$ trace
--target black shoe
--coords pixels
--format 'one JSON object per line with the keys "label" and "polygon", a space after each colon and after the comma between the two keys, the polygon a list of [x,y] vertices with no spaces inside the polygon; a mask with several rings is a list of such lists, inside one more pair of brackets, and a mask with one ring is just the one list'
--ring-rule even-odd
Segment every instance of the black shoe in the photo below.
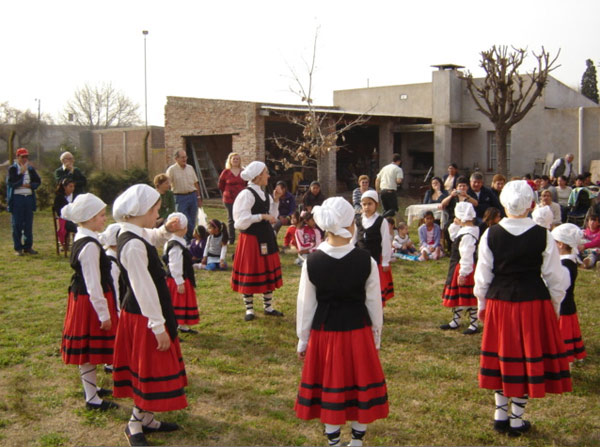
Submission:
{"label": "black shoe", "polygon": [[469,327],[465,331],[461,332],[465,335],[470,335],[474,334],[478,332],[478,328],[476,328],[474,329]]}
{"label": "black shoe", "polygon": [[120,407],[116,403],[109,401],[103,400],[100,404],[96,404],[88,402],[86,402],[86,409],[91,410],[106,411],[110,409],[115,409]]}
{"label": "black shoe", "polygon": [[125,434],[127,438],[128,442],[130,446],[147,446],[149,445],[144,434],[144,433],[131,434],[128,425],[125,430]]}
{"label": "black shoe", "polygon": [[99,397],[104,397],[111,396],[112,394],[112,390],[108,389],[100,388],[97,391],[98,398]]}
{"label": "black shoe", "polygon": [[265,310],[264,313],[265,315],[281,317],[283,316],[283,313],[274,309],[273,309],[269,311]]}
{"label": "black shoe", "polygon": [[247,313],[249,314],[246,314],[244,318],[246,322],[247,321],[251,321],[255,319],[255,315],[252,313],[253,314]]}
{"label": "black shoe", "polygon": [[192,334],[198,334],[198,331],[195,330],[190,328],[185,329],[181,328],[178,328],[178,331],[183,333]]}
{"label": "black shoe", "polygon": [[444,324],[440,326],[440,329],[445,330],[455,330],[459,328],[461,326],[458,326],[454,327],[449,324]]}
{"label": "black shoe", "polygon": [[104,365],[103,370],[104,368],[104,372],[108,374],[112,374],[114,371],[113,366],[111,365]]}
{"label": "black shoe", "polygon": [[509,420],[507,419],[505,420],[494,420],[494,422],[493,426],[494,430],[500,433],[506,433],[509,429]]}
{"label": "black shoe", "polygon": [[165,432],[170,432],[175,431],[180,429],[179,425],[175,423],[165,422],[160,422],[160,426],[158,428],[154,428],[145,426],[142,427],[144,433]]}
{"label": "black shoe", "polygon": [[529,431],[531,427],[531,423],[529,421],[523,420],[523,425],[520,427],[514,428],[509,426],[508,431],[508,436],[513,437],[517,437],[522,436],[520,435]]}
{"label": "black shoe", "polygon": [[28,248],[30,249],[25,249],[23,250],[25,254],[26,253],[32,255],[37,255],[38,253],[37,251],[32,248]]}

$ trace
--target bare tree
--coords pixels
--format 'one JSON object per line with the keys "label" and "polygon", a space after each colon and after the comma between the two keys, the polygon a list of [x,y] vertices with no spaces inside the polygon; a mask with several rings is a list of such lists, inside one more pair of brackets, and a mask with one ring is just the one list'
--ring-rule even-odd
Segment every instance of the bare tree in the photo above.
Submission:
{"label": "bare tree", "polygon": [[41,115],[39,122],[37,114],[29,110],[24,111],[10,106],[8,102],[0,103],[0,139],[8,144],[12,133],[17,139],[20,146],[31,146],[36,139],[38,130],[41,136],[45,134],[47,125],[52,123],[51,117],[47,115]]}
{"label": "bare tree", "polygon": [[287,156],[280,160],[270,160],[281,164],[286,169],[297,166],[317,168],[321,159],[329,152],[339,150],[341,142],[345,140],[344,133],[354,127],[364,124],[369,118],[362,115],[352,118],[339,114],[334,115],[326,112],[323,108],[314,106],[312,97],[318,35],[318,28],[313,43],[312,58],[310,64],[306,64],[308,79],[306,84],[301,81],[300,77],[293,68],[289,66],[294,85],[290,90],[300,97],[301,101],[306,104],[306,110],[294,113],[281,113],[289,122],[297,126],[300,131],[298,137],[294,138],[283,136],[274,136],[272,139],[276,145]]}
{"label": "bare tree", "polygon": [[480,65],[484,70],[486,75],[482,82],[473,79],[472,74],[468,72],[461,78],[467,80],[467,88],[479,111],[489,118],[495,127],[495,137],[497,153],[497,172],[507,176],[507,137],[512,126],[523,119],[541,95],[548,81],[549,73],[560,66],[554,66],[561,51],[552,59],[542,46],[541,54],[533,54],[537,61],[537,66],[532,72],[522,76],[518,71],[527,55],[527,50],[514,48],[510,53],[507,46],[493,47],[489,50],[482,51]]}
{"label": "bare tree", "polygon": [[73,98],[68,101],[61,118],[66,123],[72,123],[94,129],[113,127],[125,127],[139,124],[141,120],[138,114],[139,105],[132,102],[132,100],[119,91],[114,88],[111,83],[105,83],[101,85],[93,87],[87,84],[83,87],[75,91]]}

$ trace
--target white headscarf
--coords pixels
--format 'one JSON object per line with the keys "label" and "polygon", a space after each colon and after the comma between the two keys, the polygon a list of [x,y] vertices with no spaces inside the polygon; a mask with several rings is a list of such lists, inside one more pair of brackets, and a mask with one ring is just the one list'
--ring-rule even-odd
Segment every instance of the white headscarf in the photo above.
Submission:
{"label": "white headscarf", "polygon": [[129,217],[141,216],[145,215],[160,198],[160,194],[153,188],[145,184],[137,184],[129,188],[116,199],[113,205],[113,217],[118,222],[123,222]]}
{"label": "white headscarf", "polygon": [[578,245],[580,245],[584,236],[583,230],[574,224],[570,223],[565,223],[560,225],[553,229],[551,233],[554,239],[565,244],[570,246],[572,249],[572,253],[576,255],[578,254]]}
{"label": "white headscarf", "polygon": [[377,192],[374,190],[368,190],[364,192],[361,197],[361,201],[365,198],[369,198],[373,200],[377,203],[379,203],[379,198]]}
{"label": "white headscarf", "polygon": [[346,228],[351,226],[354,220],[355,213],[353,207],[348,201],[341,197],[333,197],[325,200],[322,205],[313,207],[312,211],[313,217],[317,225],[322,229],[336,235],[351,239],[352,235]]}
{"label": "white headscarf", "polygon": [[117,245],[117,237],[119,232],[121,228],[118,223],[113,223],[108,226],[105,231],[99,234],[99,239],[103,246],[108,247]]}
{"label": "white headscarf", "polygon": [[180,212],[176,212],[168,215],[166,221],[170,220],[172,218],[177,218],[179,221],[179,228],[180,230],[188,227],[187,226],[188,221],[186,215]]}
{"label": "white headscarf", "polygon": [[85,222],[97,215],[100,211],[106,207],[106,204],[99,198],[93,194],[89,193],[78,195],[73,202],[65,206],[61,210],[61,218],[77,223]]}
{"label": "white headscarf", "polygon": [[534,199],[534,192],[527,182],[523,180],[517,180],[509,182],[504,186],[500,195],[500,201],[507,213],[516,216],[524,214],[528,209],[532,207],[532,203]]}
{"label": "white headscarf", "polygon": [[471,203],[465,201],[463,202],[459,202],[456,204],[454,212],[456,217],[463,222],[471,221],[475,219],[476,215],[475,209]]}
{"label": "white headscarf", "polygon": [[266,166],[263,162],[257,161],[252,161],[240,174],[243,179],[247,181],[251,181],[263,172]]}
{"label": "white headscarf", "polygon": [[550,207],[546,205],[547,206],[539,206],[534,209],[532,213],[532,218],[535,223],[549,230],[551,229],[552,223],[554,218],[553,213]]}

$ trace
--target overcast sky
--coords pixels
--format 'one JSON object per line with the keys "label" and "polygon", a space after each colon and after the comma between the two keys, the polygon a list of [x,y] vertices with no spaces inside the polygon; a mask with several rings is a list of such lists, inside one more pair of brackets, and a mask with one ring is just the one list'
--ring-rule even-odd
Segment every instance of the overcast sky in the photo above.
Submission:
{"label": "overcast sky", "polygon": [[[164,125],[164,107],[167,95],[285,103],[298,103],[300,99],[291,92],[290,66],[301,76],[306,76],[305,62],[311,59],[315,29],[319,30],[313,100],[316,105],[331,105],[334,90],[374,86],[429,82],[433,64],[452,63],[465,66],[477,76],[483,75],[478,65],[479,52],[496,43],[539,50],[543,44],[554,56],[560,48],[559,68],[552,75],[569,86],[578,87],[588,58],[600,62],[600,0],[567,2],[563,0],[447,1],[336,1],[203,1],[103,0],[53,1],[3,0],[0,7],[1,25],[0,102],[7,101],[14,107],[37,110],[36,98],[40,98],[42,111],[57,117],[74,91],[86,83],[93,85],[109,81],[140,105],[140,116],[144,115],[144,42],[142,30],[147,30],[148,124]],[[531,55],[525,68],[531,68],[534,60]]]}

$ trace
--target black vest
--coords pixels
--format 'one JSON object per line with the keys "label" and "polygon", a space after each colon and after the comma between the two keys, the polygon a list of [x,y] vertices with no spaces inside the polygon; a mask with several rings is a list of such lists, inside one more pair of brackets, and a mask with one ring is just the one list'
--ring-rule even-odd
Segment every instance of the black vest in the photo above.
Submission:
{"label": "black vest", "polygon": [[104,251],[99,241],[92,237],[87,236],[77,240],[73,244],[70,259],[70,264],[75,272],[72,276],[69,291],[76,295],[89,295],[85,283],[80,262],[78,258],[83,248],[89,243],[94,243],[98,245],[100,252],[100,263],[101,285],[104,293],[115,290],[112,279],[111,272],[111,264],[110,260]]}
{"label": "black vest", "polygon": [[195,274],[193,269],[193,265],[192,256],[189,250],[183,245],[179,241],[172,240],[167,243],[166,253],[163,256],[163,260],[167,268],[167,272],[168,276],[172,277],[169,268],[169,253],[172,248],[176,245],[182,248],[183,258],[183,278],[188,279],[194,288],[196,287]]}
{"label": "black vest", "polygon": [[367,229],[364,228],[362,224],[362,219],[357,219],[357,241],[356,246],[369,252],[378,265],[379,265],[382,251],[382,247],[381,226],[384,218],[380,214],[377,218],[372,226]]}
{"label": "black vest", "polygon": [[[122,307],[122,301],[126,291],[126,285],[124,281],[124,277],[121,273],[119,276],[118,284],[114,286],[117,288],[118,286],[120,303],[121,307]],[[121,272],[121,268],[116,257],[108,255],[107,255],[110,261],[116,265],[117,265]],[[111,268],[112,270],[112,265]],[[112,279],[112,274],[111,277]]]}
{"label": "black vest", "polygon": [[535,225],[524,233],[518,236],[513,235],[507,231],[500,225],[494,225],[487,230],[488,238],[488,245],[493,254],[494,260],[493,270],[494,276],[487,293],[487,298],[516,302],[539,300],[549,300],[550,296],[547,288],[541,276],[541,268],[543,261],[543,252],[546,248],[547,230],[541,226]]}
{"label": "black vest", "polygon": [[[450,261],[448,273],[445,285],[450,285],[452,281],[453,274],[457,265],[460,261],[460,253],[459,249],[460,243],[463,237],[467,236],[475,239],[475,245],[477,241],[472,234],[468,233],[464,233],[455,239],[452,244],[450,256]],[[473,259],[474,264],[476,259]],[[476,254],[476,250],[474,256],[474,258]]]}
{"label": "black vest", "polygon": [[157,291],[166,328],[173,341],[177,335],[177,322],[175,317],[170,294],[166,281],[166,274],[163,268],[156,248],[140,237],[129,231],[119,233],[117,245],[117,254],[121,268],[121,275],[126,285],[126,290],[122,300],[122,308],[128,312],[134,314],[141,314],[141,310],[130,283],[127,272],[120,261],[120,257],[121,251],[127,242],[133,239],[138,239],[145,245],[147,253],[148,261],[147,268],[151,276]]}
{"label": "black vest", "polygon": [[[266,220],[262,220],[259,222],[253,223],[246,229],[240,232],[253,235],[257,237],[259,245],[259,253],[261,244],[267,244],[267,254],[270,254],[278,252],[278,248],[275,233],[271,225]],[[262,200],[256,192],[251,187],[246,188],[255,196],[255,202],[251,210],[251,214],[269,214],[270,208],[270,200],[269,195],[265,193],[265,200]]]}
{"label": "black vest", "polygon": [[562,259],[561,261],[562,265],[566,267],[569,271],[570,277],[570,285],[566,292],[565,296],[561,304],[560,311],[560,315],[572,315],[576,313],[576,307],[574,297],[574,292],[575,282],[578,274],[577,265],[575,262],[569,259]]}
{"label": "black vest", "polygon": [[316,288],[317,307],[311,328],[318,330],[322,329],[332,331],[348,331],[372,325],[365,303],[366,296],[365,285],[371,270],[370,257],[367,251],[355,248],[341,259],[336,259],[319,250],[309,255],[307,259],[307,269],[309,278]]}

